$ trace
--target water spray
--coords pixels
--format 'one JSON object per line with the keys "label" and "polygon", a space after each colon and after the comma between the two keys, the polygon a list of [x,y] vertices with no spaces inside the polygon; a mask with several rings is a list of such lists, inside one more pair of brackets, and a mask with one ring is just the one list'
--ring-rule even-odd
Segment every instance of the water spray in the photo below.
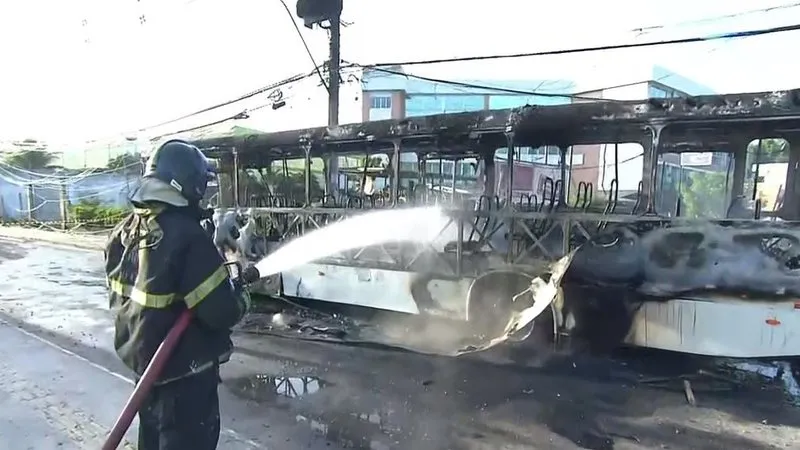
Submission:
{"label": "water spray", "polygon": [[[362,214],[308,233],[289,242],[253,266],[243,269],[239,262],[226,263],[233,281],[243,287],[261,279],[340,252],[391,242],[411,242],[419,244],[430,244],[439,239],[447,241],[454,240],[443,232],[455,221],[436,207],[419,207],[376,211]],[[101,450],[113,450],[117,448],[156,380],[192,319],[192,311],[187,309],[180,316],[164,340],[160,345],[133,391]],[[234,228],[220,223],[215,226],[214,241],[222,242]]]}

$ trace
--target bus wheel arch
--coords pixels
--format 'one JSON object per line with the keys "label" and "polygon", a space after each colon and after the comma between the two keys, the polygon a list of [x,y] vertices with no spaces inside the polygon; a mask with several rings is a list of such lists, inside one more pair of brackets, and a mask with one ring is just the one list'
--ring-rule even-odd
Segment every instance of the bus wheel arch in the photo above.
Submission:
{"label": "bus wheel arch", "polygon": [[[499,336],[503,332],[512,312],[521,310],[531,305],[530,301],[518,300],[519,304],[513,301],[513,297],[527,289],[539,271],[529,266],[512,265],[487,271],[475,278],[468,289],[466,301],[466,319],[474,328],[477,335],[493,338]],[[508,338],[511,342],[524,340],[533,334],[537,340],[544,339],[551,340],[555,339],[560,313],[558,298],[541,314],[530,324]],[[559,298],[564,296],[559,288]]]}

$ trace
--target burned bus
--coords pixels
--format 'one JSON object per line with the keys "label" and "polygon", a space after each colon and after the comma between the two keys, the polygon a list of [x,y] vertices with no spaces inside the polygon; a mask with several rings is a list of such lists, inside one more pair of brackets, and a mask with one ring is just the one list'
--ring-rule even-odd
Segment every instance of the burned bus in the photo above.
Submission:
{"label": "burned bus", "polygon": [[451,217],[434,242],[421,245],[400,242],[363,248],[320,259],[281,273],[263,286],[265,292],[296,298],[462,320],[489,334],[506,323],[516,296],[547,263],[576,251],[554,303],[532,324],[554,342],[568,343],[576,339],[596,345],[629,345],[716,356],[751,357],[800,356],[800,235],[799,231],[800,90],[683,98],[593,102],[439,115],[233,137],[211,138],[196,142],[206,154],[221,161],[228,189],[220,189],[220,207],[248,213],[262,251],[246,250],[254,260],[304,233],[362,211],[436,204]]}

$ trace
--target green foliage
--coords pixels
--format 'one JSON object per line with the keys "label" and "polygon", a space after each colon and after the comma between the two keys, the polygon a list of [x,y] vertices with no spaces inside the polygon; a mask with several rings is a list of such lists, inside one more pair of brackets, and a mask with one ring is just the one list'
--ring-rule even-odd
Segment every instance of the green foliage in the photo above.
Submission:
{"label": "green foliage", "polygon": [[4,156],[3,161],[7,164],[14,167],[29,170],[41,169],[49,167],[57,158],[56,154],[40,149],[35,149],[31,150],[19,150]]}
{"label": "green foliage", "polygon": [[[292,199],[296,202],[302,203],[305,197],[305,178],[304,171],[294,171],[290,170],[287,174],[271,172],[248,172],[248,177],[252,183],[259,187],[258,192],[263,195],[270,193],[274,195],[281,195],[288,199]],[[324,190],[318,178],[312,172],[311,183],[311,198],[316,199],[322,196]]]}
{"label": "green foliage", "polygon": [[784,163],[788,162],[789,156],[789,152],[788,143],[783,139],[761,139],[761,149],[759,153],[758,148],[759,144],[757,139],[749,144],[747,149],[749,164],[755,164],[756,162],[755,157],[758,152],[759,156],[758,161],[760,163]]}
{"label": "green foliage", "polygon": [[362,168],[366,165],[366,166],[371,168],[374,167],[380,167],[384,166],[384,159],[379,156],[370,156],[368,160],[365,156],[364,158],[360,158],[359,163],[359,167]]}
{"label": "green foliage", "polygon": [[129,213],[128,209],[120,207],[104,205],[99,200],[82,200],[76,204],[69,206],[69,220],[77,223],[110,225],[119,221]]}
{"label": "green foliage", "polygon": [[141,155],[139,153],[127,154],[122,154],[110,159],[107,164],[108,169],[116,171],[122,171],[128,173],[141,173],[142,165]]}
{"label": "green foliage", "polygon": [[727,195],[725,190],[726,174],[719,172],[705,172],[684,170],[683,176],[681,216],[690,217],[717,218],[724,217],[727,207],[726,203]]}

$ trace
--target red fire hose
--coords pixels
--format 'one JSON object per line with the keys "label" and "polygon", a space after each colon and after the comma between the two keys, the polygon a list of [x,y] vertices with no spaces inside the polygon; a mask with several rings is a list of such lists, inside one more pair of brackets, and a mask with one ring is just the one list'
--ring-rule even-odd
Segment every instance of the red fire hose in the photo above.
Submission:
{"label": "red fire hose", "polygon": [[102,447],[102,450],[116,450],[153,385],[160,375],[173,350],[191,321],[192,317],[192,310],[186,309],[179,317],[163,341],[157,349],[139,381],[135,387]]}

